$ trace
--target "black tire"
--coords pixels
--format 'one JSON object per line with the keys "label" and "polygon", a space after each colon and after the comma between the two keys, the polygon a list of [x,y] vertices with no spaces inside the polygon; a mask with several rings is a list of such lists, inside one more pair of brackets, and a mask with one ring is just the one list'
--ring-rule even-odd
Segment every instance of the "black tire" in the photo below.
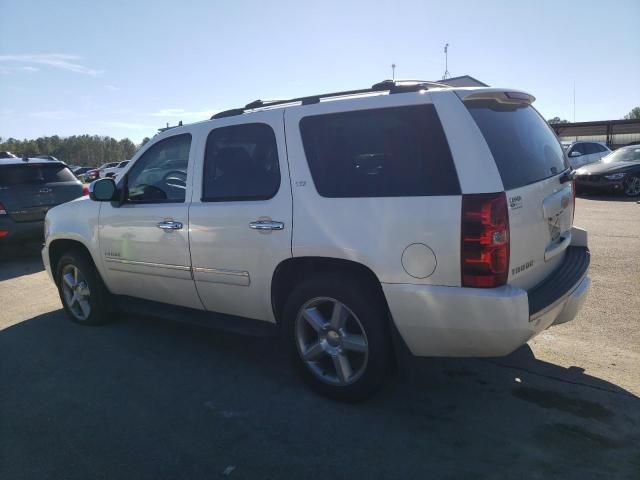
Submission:
{"label": "black tire", "polygon": [[[109,321],[111,312],[109,306],[109,293],[104,284],[91,258],[85,252],[75,249],[64,253],[59,260],[55,272],[55,278],[62,304],[70,320],[83,325],[100,325]],[[90,293],[86,299],[91,309],[85,319],[80,318],[77,311],[83,312],[84,311],[77,302],[70,306],[68,300],[65,295],[65,289],[63,275],[70,273],[72,268],[77,269],[85,283]],[[73,291],[71,287],[68,288]]]}
{"label": "black tire", "polygon": [[640,196],[640,191],[638,191],[631,193],[630,191],[628,194],[628,189],[631,182],[640,182],[640,176],[636,175],[631,175],[623,181],[623,193],[628,197],[635,197]]}
{"label": "black tire", "polygon": [[[330,398],[347,402],[357,402],[367,399],[382,386],[392,365],[392,346],[386,304],[380,292],[368,280],[359,275],[327,273],[320,274],[297,285],[286,301],[282,319],[283,335],[295,368],[301,375],[304,381],[315,391]],[[339,343],[338,352],[331,356],[325,352],[321,352],[322,358],[317,362],[307,363],[302,357],[297,324],[300,322],[307,327],[302,312],[303,307],[310,308],[311,302],[321,301],[334,299],[342,305],[341,309],[348,312],[345,327],[338,336],[334,333],[333,340]],[[338,382],[345,380],[339,378],[338,368],[334,356],[349,357],[356,354],[356,366],[351,371],[353,380],[341,385],[334,384],[316,370],[328,369],[327,375],[334,374]],[[355,335],[365,339],[367,353],[354,353],[343,349],[342,341],[334,338],[345,338],[342,334],[348,334],[361,328],[364,335]],[[326,360],[324,367],[317,366]],[[331,371],[331,364],[336,371]]]}

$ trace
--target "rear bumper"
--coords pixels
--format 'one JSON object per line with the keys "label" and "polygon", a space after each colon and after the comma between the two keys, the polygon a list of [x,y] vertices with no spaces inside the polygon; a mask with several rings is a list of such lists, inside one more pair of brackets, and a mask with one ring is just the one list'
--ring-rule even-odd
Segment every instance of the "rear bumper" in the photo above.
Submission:
{"label": "rear bumper", "polygon": [[576,316],[585,301],[591,282],[588,276],[589,252],[586,247],[569,247],[564,261],[552,275],[541,285],[530,291],[507,285],[493,289],[480,289],[400,284],[382,284],[383,290],[387,299],[395,325],[410,351],[416,356],[429,356],[482,357],[507,355],[550,326],[569,321]]}
{"label": "rear bumper", "polygon": [[16,222],[9,218],[3,215],[4,218],[0,218],[0,230],[8,231],[8,235],[0,237],[0,243],[5,243],[24,240],[33,240],[42,239],[44,236],[44,220],[29,222]]}

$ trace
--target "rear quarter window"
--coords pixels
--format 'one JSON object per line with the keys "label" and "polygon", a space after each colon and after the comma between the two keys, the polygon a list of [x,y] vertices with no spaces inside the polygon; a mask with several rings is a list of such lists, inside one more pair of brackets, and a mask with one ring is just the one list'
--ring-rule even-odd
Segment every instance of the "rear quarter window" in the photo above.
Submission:
{"label": "rear quarter window", "polygon": [[319,195],[326,197],[383,197],[453,195],[460,194],[459,183],[447,141],[433,104],[355,111],[304,117],[299,124],[305,152],[313,180]]}
{"label": "rear quarter window", "polygon": [[532,106],[506,104],[491,100],[474,100],[464,102],[482,133],[491,151],[502,179],[505,190],[510,190],[540,181],[560,173],[567,168],[562,147],[550,127]]}

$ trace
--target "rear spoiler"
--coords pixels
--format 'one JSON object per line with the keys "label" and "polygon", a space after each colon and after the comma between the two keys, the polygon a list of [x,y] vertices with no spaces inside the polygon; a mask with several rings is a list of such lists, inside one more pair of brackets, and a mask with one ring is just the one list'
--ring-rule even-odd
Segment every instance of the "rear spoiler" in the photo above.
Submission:
{"label": "rear spoiler", "polygon": [[457,90],[456,93],[462,101],[485,100],[492,100],[506,104],[525,104],[530,105],[535,101],[535,97],[525,92],[516,90],[494,89],[473,89],[463,90]]}

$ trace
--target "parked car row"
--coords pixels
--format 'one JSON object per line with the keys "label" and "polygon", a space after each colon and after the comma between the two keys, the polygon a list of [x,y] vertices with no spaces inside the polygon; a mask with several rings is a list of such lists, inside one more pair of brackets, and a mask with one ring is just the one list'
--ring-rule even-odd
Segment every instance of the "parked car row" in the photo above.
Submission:
{"label": "parked car row", "polygon": [[126,166],[129,162],[129,160],[118,162],[112,162],[104,164],[98,168],[82,167],[80,169],[87,169],[80,172],[74,170],[74,174],[84,182],[90,182],[100,178],[113,178],[123,171]]}

